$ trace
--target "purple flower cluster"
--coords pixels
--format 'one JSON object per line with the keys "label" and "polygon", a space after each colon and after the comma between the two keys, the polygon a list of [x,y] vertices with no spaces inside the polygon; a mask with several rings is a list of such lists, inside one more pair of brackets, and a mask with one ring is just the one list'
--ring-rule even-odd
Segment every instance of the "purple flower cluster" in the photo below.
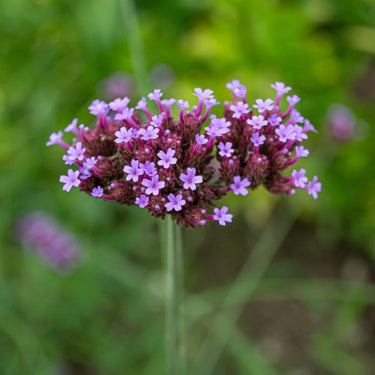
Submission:
{"label": "purple flower cluster", "polygon": [[45,261],[52,267],[60,271],[71,269],[77,265],[79,254],[79,249],[74,237],[59,227],[53,220],[43,213],[37,212],[32,212],[20,219],[17,224],[16,229],[17,236],[28,250],[34,251]]}
{"label": "purple flower cluster", "polygon": [[[75,133],[73,145],[69,146],[62,141],[63,132],[52,133],[47,145],[58,144],[68,151],[63,159],[67,165],[77,164],[78,170],[69,169],[68,174],[60,177],[64,190],[69,191],[74,186],[92,196],[129,205],[137,205],[148,210],[152,216],[163,218],[169,213],[176,222],[186,227],[202,226],[209,220],[217,220],[221,226],[232,221],[232,215],[227,213],[228,209],[225,205],[220,209],[213,207],[213,203],[232,190],[235,195],[248,195],[248,189],[254,190],[261,184],[273,194],[293,194],[296,188],[305,189],[316,199],[322,187],[316,176],[310,181],[306,178],[304,169],[293,170],[290,176],[283,176],[282,172],[310,153],[300,143],[308,137],[307,133],[316,129],[294,108],[301,98],[295,95],[287,97],[288,106],[284,112],[279,106],[282,96],[292,89],[279,81],[270,86],[276,90],[276,99],[257,99],[252,106],[247,103],[246,96],[247,88],[236,79],[226,85],[233,92],[233,102],[224,102],[224,115],[220,118],[210,113],[212,108],[220,103],[214,98],[212,90],[196,88],[193,92],[199,102],[189,110],[191,104],[181,99],[162,99],[163,93],[157,89],[148,95],[148,99],[156,104],[158,109],[156,115],[149,112],[147,99],[143,97],[134,108],[129,106],[130,101],[127,97],[116,99],[108,103],[95,99],[89,107],[90,113],[98,117],[95,128],[90,129],[81,124],[78,128],[76,119],[64,130]],[[171,108],[175,104],[179,110],[178,118],[174,119],[171,114]]]}

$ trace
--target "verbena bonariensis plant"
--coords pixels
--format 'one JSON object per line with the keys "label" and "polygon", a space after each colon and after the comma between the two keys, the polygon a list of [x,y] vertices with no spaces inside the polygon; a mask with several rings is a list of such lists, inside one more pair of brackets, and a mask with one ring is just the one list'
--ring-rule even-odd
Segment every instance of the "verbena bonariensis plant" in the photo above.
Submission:
{"label": "verbena bonariensis plant", "polygon": [[27,249],[36,253],[53,268],[60,272],[65,272],[77,266],[81,257],[79,247],[75,238],[70,233],[63,229],[47,215],[41,212],[32,212],[18,220],[16,227],[16,233],[17,237]]}
{"label": "verbena bonariensis plant", "polygon": [[[246,87],[236,79],[226,85],[233,92],[233,102],[224,102],[224,116],[219,118],[210,113],[212,107],[221,104],[214,98],[212,90],[196,88],[193,93],[198,99],[198,104],[189,111],[189,103],[181,99],[161,99],[163,94],[159,89],[148,94],[148,98],[156,103],[158,110],[154,115],[148,110],[145,96],[132,109],[129,98],[118,98],[108,104],[95,99],[89,107],[90,113],[97,116],[95,128],[91,129],[82,125],[78,126],[77,118],[64,130],[76,134],[72,147],[62,141],[63,131],[51,134],[46,146],[58,144],[68,151],[63,157],[66,165],[76,164],[78,170],[69,169],[68,174],[60,177],[60,181],[65,184],[62,189],[69,192],[74,185],[90,195],[128,205],[137,205],[148,210],[153,217],[163,218],[169,213],[175,221],[185,227],[203,226],[208,220],[217,220],[221,226],[232,221],[233,215],[228,213],[228,207],[214,208],[213,203],[231,191],[236,195],[246,196],[249,188],[253,190],[262,185],[273,194],[293,194],[296,188],[305,190],[316,199],[321,186],[316,175],[308,182],[305,169],[293,170],[290,177],[283,175],[283,171],[297,162],[299,158],[309,156],[309,151],[300,144],[308,137],[307,132],[316,130],[294,107],[301,100],[297,95],[287,96],[288,107],[284,112],[280,107],[281,97],[292,89],[279,81],[270,86],[276,90],[276,99],[257,99],[251,107],[246,100]],[[175,120],[171,114],[171,107],[175,103],[179,109],[179,116]]]}

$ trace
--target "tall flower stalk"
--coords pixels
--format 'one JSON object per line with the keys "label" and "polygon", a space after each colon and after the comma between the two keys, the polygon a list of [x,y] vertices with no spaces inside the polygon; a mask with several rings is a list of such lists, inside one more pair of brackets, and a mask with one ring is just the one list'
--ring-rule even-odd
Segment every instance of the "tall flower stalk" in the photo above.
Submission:
{"label": "tall flower stalk", "polygon": [[182,374],[184,370],[184,349],[182,313],[183,299],[183,261],[181,235],[181,228],[174,223],[168,216],[163,224],[165,226],[166,240],[166,271],[165,306],[166,310],[165,327],[165,346],[167,370],[167,374]]}

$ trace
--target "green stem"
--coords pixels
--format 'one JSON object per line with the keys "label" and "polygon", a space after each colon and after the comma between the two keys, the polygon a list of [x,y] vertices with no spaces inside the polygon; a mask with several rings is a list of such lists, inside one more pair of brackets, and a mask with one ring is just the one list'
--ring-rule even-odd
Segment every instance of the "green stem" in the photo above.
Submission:
{"label": "green stem", "polygon": [[146,61],[140,29],[138,19],[137,11],[133,0],[119,0],[120,11],[124,22],[124,26],[126,30],[126,35],[129,47],[129,51],[132,68],[137,83],[138,89],[142,92],[144,91],[148,81],[147,76]]}
{"label": "green stem", "polygon": [[167,375],[179,375],[183,373],[183,366],[182,359],[183,355],[182,324],[182,293],[183,289],[182,256],[182,252],[181,229],[174,223],[168,214],[165,220],[166,246],[166,312],[165,335],[166,367],[167,366]]}

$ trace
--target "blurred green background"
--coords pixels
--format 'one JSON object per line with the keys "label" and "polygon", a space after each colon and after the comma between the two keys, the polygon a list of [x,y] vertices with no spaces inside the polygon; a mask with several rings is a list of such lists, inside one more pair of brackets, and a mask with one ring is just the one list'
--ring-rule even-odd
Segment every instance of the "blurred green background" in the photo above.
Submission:
{"label": "blurred green background", "polygon": [[[316,202],[303,191],[291,197],[273,197],[261,188],[245,198],[230,196],[225,199],[236,219],[225,229],[213,223],[204,228],[184,231],[186,354],[189,373],[196,375],[217,374],[365,375],[375,373],[375,287],[375,175],[374,171],[375,59],[375,6],[373,0],[167,0],[163,1],[99,0],[0,0],[0,188],[1,193],[0,236],[0,374],[72,375],[164,374],[163,333],[163,255],[159,248],[158,224],[142,210],[90,198],[74,189],[67,195],[57,178],[66,171],[60,147],[45,148],[50,133],[64,128],[75,117],[88,126],[93,120],[86,109],[94,98],[112,99],[115,94],[125,92],[135,101],[155,87],[162,88],[166,96],[191,100],[194,87],[211,88],[220,102],[231,99],[224,83],[237,78],[248,87],[248,101],[275,96],[269,84],[282,80],[303,98],[297,109],[320,130],[306,142],[312,157],[298,163],[311,177],[318,173],[324,189]],[[32,211],[43,211],[76,237],[83,255],[78,268],[60,274],[22,246],[14,229],[19,218]],[[327,114],[332,103],[341,103],[354,113],[355,136],[345,142],[334,140]]]}

